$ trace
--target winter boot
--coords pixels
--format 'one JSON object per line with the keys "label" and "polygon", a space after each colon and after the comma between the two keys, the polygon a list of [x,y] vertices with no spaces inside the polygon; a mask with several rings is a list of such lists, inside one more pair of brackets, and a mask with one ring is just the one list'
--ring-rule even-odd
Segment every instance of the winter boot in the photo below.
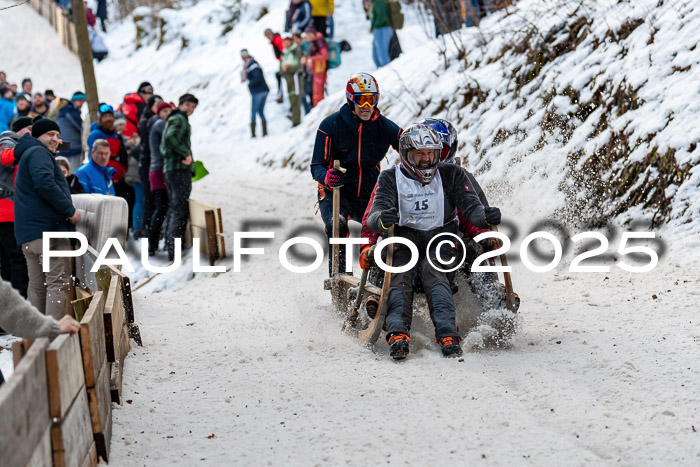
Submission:
{"label": "winter boot", "polygon": [[405,359],[409,352],[409,344],[410,338],[407,334],[403,333],[394,333],[387,337],[388,342],[390,346],[390,355],[393,359],[398,360]]}
{"label": "winter boot", "polygon": [[254,122],[250,123],[250,125],[252,138],[255,138],[256,124],[257,123]]}
{"label": "winter boot", "polygon": [[440,344],[442,350],[443,356],[448,357],[457,357],[462,356],[463,352],[460,345],[461,340],[457,337],[445,337],[435,341]]}
{"label": "winter boot", "polygon": [[375,295],[371,295],[366,299],[365,304],[366,311],[370,319],[374,319],[376,315],[379,305],[379,298]]}
{"label": "winter boot", "polygon": [[263,120],[262,123],[262,135],[263,137],[267,136],[267,125],[265,120]]}

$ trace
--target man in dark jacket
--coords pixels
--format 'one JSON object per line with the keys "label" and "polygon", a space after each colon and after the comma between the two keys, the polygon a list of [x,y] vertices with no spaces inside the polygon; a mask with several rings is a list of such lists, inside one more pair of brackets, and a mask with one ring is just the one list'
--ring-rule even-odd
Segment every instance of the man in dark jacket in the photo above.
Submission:
{"label": "man in dark jacket", "polygon": [[[457,356],[462,354],[450,284],[446,274],[451,266],[455,270],[459,263],[455,248],[437,250],[442,243],[433,239],[447,240],[445,233],[456,234],[458,230],[457,210],[475,227],[486,229],[500,223],[501,215],[498,208],[483,206],[474,190],[470,189],[466,172],[456,165],[439,162],[443,147],[440,137],[434,129],[424,124],[408,126],[401,136],[399,148],[402,163],[382,173],[378,178],[377,187],[371,210],[367,218],[367,225],[374,233],[384,233],[395,224],[394,236],[406,238],[417,247],[418,257],[414,267],[404,272],[392,274],[388,298],[388,310],[385,324],[391,357],[402,360],[407,355],[413,305],[413,279],[417,268],[422,281],[435,331],[436,341],[441,345],[443,356]],[[408,266],[413,256],[407,245],[395,245],[392,267]]]}
{"label": "man in dark jacket", "polygon": [[21,293],[23,297],[27,297],[28,276],[27,265],[22,251],[15,238],[14,229],[15,216],[14,211],[14,183],[17,170],[17,162],[14,152],[17,143],[21,137],[32,132],[32,120],[28,117],[22,117],[13,124],[12,129],[0,134],[0,274],[3,280],[11,282],[12,286]]}
{"label": "man in dark jacket", "polygon": [[194,111],[198,104],[198,99],[191,94],[186,94],[180,97],[178,108],[171,113],[166,122],[160,146],[160,151],[163,158],[163,169],[171,210],[166,241],[170,261],[174,259],[175,251],[174,238],[184,238],[187,221],[189,217],[189,207],[188,200],[192,189],[193,163],[191,144],[191,127],[188,119]]}
{"label": "man in dark jacket", "polygon": [[71,166],[71,171],[74,172],[82,163],[83,154],[82,145],[82,129],[83,123],[81,115],[81,109],[86,99],[85,94],[79,91],[74,93],[71,99],[71,104],[60,110],[56,121],[61,130],[61,137],[64,142],[68,142],[71,146],[69,150],[60,152],[58,155],[67,158]]}
{"label": "man in dark jacket", "polygon": [[[161,237],[161,231],[169,206],[168,194],[163,171],[164,164],[162,155],[160,151],[161,142],[167,119],[173,109],[171,104],[163,102],[158,107],[156,111],[156,115],[149,120],[149,124],[151,128],[149,134],[149,142],[151,150],[149,173],[151,196],[153,206],[151,217],[149,221],[149,255],[153,257],[158,249],[158,245]],[[150,123],[154,118],[155,120],[153,124]]]}
{"label": "man in dark jacket", "polygon": [[148,231],[151,217],[153,210],[153,200],[151,196],[151,190],[149,176],[149,172],[151,152],[149,137],[150,131],[156,120],[155,116],[157,108],[163,101],[162,97],[157,95],[152,95],[147,101],[147,106],[143,111],[139,119],[138,132],[140,140],[140,145],[139,166],[138,171],[144,198],[143,203],[142,226],[142,230]]}
{"label": "man in dark jacket", "polygon": [[[332,188],[341,187],[340,222],[340,237],[347,237],[349,219],[362,223],[363,215],[380,171],[380,165],[390,146],[398,151],[401,129],[392,121],[381,115],[377,106],[379,98],[379,90],[375,78],[366,73],[359,73],[352,76],[346,86],[347,103],[337,112],[325,118],[321,123],[317,132],[313,155],[310,168],[313,177],[318,183],[318,196],[321,213],[329,238],[332,234],[333,219],[332,200]],[[341,246],[340,271],[345,271],[345,253]],[[339,160],[342,168],[346,169],[345,174],[333,168],[334,160]],[[329,254],[329,271],[331,262]]]}
{"label": "man in dark jacket", "polygon": [[[75,231],[75,225],[80,221],[81,215],[73,205],[68,185],[62,172],[54,157],[59,141],[60,129],[56,123],[48,119],[40,119],[33,124],[32,134],[23,136],[19,141],[15,149],[15,156],[18,160],[18,169],[15,187],[15,234],[17,241],[21,246],[26,259],[29,273],[29,283],[28,294],[30,302],[43,313],[58,319],[63,316],[70,287],[71,265],[71,258],[52,258],[48,272],[44,272],[42,266],[43,251],[42,240],[44,232]],[[68,239],[51,239],[50,246],[52,250],[71,250],[71,244]]]}
{"label": "man in dark jacket", "polygon": [[256,122],[256,113],[261,117],[262,133],[263,137],[267,135],[267,129],[266,120],[264,114],[264,106],[269,92],[269,88],[265,81],[263,71],[259,65],[246,49],[241,49],[241,57],[244,63],[241,78],[242,82],[248,81],[248,85],[251,96],[252,102],[251,121],[250,125],[252,137],[255,138]]}

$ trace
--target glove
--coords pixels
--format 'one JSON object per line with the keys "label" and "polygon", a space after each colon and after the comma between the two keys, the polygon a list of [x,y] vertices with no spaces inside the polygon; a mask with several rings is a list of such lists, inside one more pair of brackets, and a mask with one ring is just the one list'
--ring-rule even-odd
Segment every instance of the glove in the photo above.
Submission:
{"label": "glove", "polygon": [[365,245],[362,249],[360,253],[359,261],[360,265],[363,270],[369,270],[372,265],[372,258],[370,257],[371,245]]}
{"label": "glove", "polygon": [[343,186],[345,182],[345,177],[343,173],[335,168],[330,168],[327,172],[325,179],[325,183],[328,187],[333,188],[337,188]]}
{"label": "glove", "polygon": [[496,225],[500,224],[501,220],[501,213],[499,209],[495,207],[485,207],[485,220],[488,225]]}
{"label": "glove", "polygon": [[501,243],[498,239],[494,238],[488,238],[481,240],[479,243],[485,251],[490,251],[498,249],[501,245]]}
{"label": "glove", "polygon": [[384,230],[388,230],[392,226],[399,221],[399,217],[398,213],[397,208],[392,208],[384,210],[380,214],[380,224]]}

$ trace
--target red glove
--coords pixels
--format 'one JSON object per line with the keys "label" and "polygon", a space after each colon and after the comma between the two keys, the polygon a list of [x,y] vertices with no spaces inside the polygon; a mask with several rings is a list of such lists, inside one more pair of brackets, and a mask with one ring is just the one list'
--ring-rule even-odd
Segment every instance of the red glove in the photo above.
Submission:
{"label": "red glove", "polygon": [[369,270],[372,265],[372,258],[370,258],[371,245],[364,245],[361,250],[359,260],[360,265],[363,270]]}
{"label": "red glove", "polygon": [[343,173],[335,168],[330,168],[327,172],[325,179],[325,185],[331,188],[343,187],[345,181],[345,177]]}

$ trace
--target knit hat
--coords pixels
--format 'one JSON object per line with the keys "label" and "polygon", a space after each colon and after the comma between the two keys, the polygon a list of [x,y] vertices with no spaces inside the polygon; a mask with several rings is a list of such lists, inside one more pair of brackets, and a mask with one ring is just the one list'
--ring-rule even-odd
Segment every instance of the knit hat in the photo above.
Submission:
{"label": "knit hat", "polygon": [[27,127],[32,126],[32,119],[29,117],[25,116],[17,118],[13,123],[11,127],[11,130],[16,133],[23,129]]}
{"label": "knit hat", "polygon": [[156,114],[158,114],[163,110],[167,108],[173,108],[173,105],[169,103],[163,102],[157,106]]}
{"label": "knit hat", "polygon": [[195,104],[196,105],[198,105],[198,99],[193,95],[188,93],[183,95],[179,98],[179,105],[181,105],[186,102],[191,102]]}
{"label": "knit hat", "polygon": [[34,123],[32,127],[32,137],[37,138],[50,131],[58,131],[60,134],[60,128],[56,122],[47,118],[41,118]]}
{"label": "knit hat", "polygon": [[163,100],[161,96],[157,95],[152,95],[148,98],[147,103],[147,108],[149,108],[149,109],[155,104],[156,100]]}
{"label": "knit hat", "polygon": [[79,91],[76,91],[72,96],[70,100],[72,101],[81,100],[86,100],[86,96],[83,92]]}
{"label": "knit hat", "polygon": [[114,116],[114,125],[115,127],[120,124],[126,124],[127,120],[123,113],[119,112],[117,112]]}
{"label": "knit hat", "polygon": [[149,82],[145,81],[146,82],[142,82],[139,86],[137,92],[141,93],[142,92],[149,88],[153,91],[153,87]]}
{"label": "knit hat", "polygon": [[240,55],[242,58],[246,58],[250,56],[250,55],[247,49],[241,49],[240,54]]}

